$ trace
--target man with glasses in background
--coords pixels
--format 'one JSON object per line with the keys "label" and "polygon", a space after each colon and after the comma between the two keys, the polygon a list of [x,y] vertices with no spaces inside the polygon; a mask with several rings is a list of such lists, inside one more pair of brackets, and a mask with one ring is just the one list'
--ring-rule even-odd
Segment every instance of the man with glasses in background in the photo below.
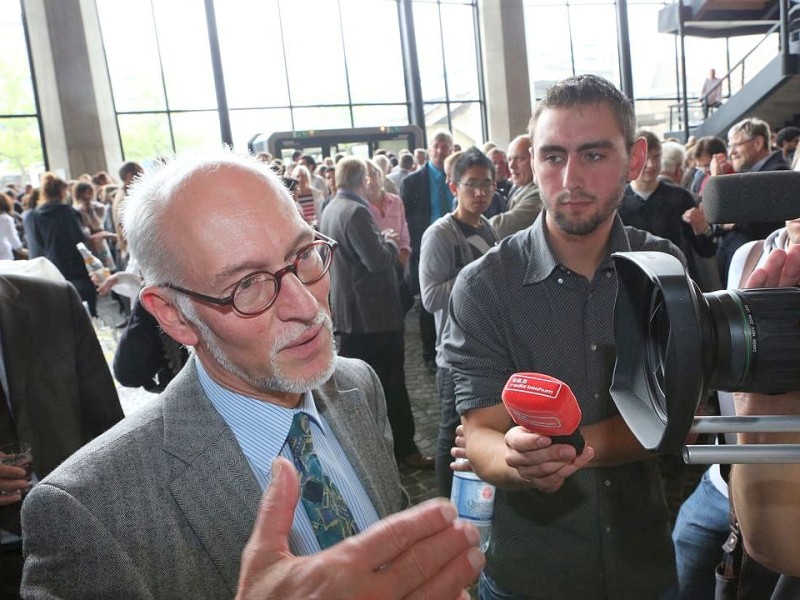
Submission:
{"label": "man with glasses in background", "polygon": [[[455,406],[455,392],[451,373],[441,359],[442,332],[447,321],[449,298],[458,273],[468,264],[484,255],[498,241],[498,237],[484,214],[492,200],[495,187],[495,164],[478,149],[473,147],[464,152],[451,155],[445,162],[450,188],[457,200],[456,210],[436,220],[423,234],[419,270],[422,303],[427,310],[434,314],[437,334],[437,386],[441,407],[441,412],[436,454],[436,473],[440,496],[450,497],[452,481],[450,448],[455,445],[455,431],[460,421]],[[451,159],[455,162],[451,167],[448,163]]]}
{"label": "man with glasses in background", "polygon": [[[729,157],[735,173],[790,170],[780,150],[771,151],[771,133],[769,124],[757,117],[749,117],[735,124],[728,132],[728,143]],[[764,239],[773,231],[783,226],[783,222],[727,224],[718,227],[716,232],[719,236],[716,256],[722,282],[726,284],[728,272],[733,255],[739,247],[750,241]],[[758,202],[758,198],[753,198],[753,202]],[[712,174],[716,171],[712,167]]]}
{"label": "man with glasses in background", "polygon": [[378,379],[365,363],[335,356],[328,295],[336,242],[313,231],[301,218],[289,194],[265,164],[226,153],[205,158],[178,158],[135,184],[125,210],[124,225],[145,281],[139,299],[169,336],[195,350],[184,368],[160,397],[76,453],[33,490],[23,506],[25,566],[22,592],[24,597],[231,598],[385,597],[398,598],[425,592],[431,597],[456,598],[475,576],[484,559],[474,547],[478,532],[455,522],[453,507],[439,501],[376,522],[408,505],[393,459],[384,398]]}
{"label": "man with glasses in background", "polygon": [[508,195],[508,211],[491,217],[490,221],[494,229],[501,239],[528,227],[535,221],[542,207],[542,203],[538,189],[534,181],[530,150],[531,146],[530,137],[526,135],[520,135],[511,141],[508,147],[507,159],[513,185]]}

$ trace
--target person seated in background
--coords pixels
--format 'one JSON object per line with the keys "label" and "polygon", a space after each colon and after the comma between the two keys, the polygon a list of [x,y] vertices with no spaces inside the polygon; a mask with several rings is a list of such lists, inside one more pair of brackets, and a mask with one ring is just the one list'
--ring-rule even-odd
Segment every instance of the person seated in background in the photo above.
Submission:
{"label": "person seated in background", "polygon": [[290,195],[278,177],[263,163],[222,151],[205,158],[178,158],[145,175],[133,188],[123,215],[131,252],[139,262],[145,284],[139,300],[173,339],[195,349],[187,364],[161,396],[71,457],[30,492],[23,509],[26,560],[22,590],[25,597],[227,598],[404,597],[416,590],[433,598],[456,598],[483,566],[476,529],[456,522],[452,506],[436,502],[388,517],[408,505],[394,462],[383,391],[375,374],[365,363],[335,355],[328,295],[336,242],[317,234],[300,216]]}
{"label": "person seated in background", "polygon": [[0,430],[0,446],[15,442],[25,442],[30,445],[33,460],[31,473],[0,463],[0,598],[18,598],[23,563],[20,515],[22,500],[34,481],[44,478],[76,450],[124,418],[117,393],[101,348],[80,298],[74,288],[64,280],[50,281],[39,276],[0,275]]}

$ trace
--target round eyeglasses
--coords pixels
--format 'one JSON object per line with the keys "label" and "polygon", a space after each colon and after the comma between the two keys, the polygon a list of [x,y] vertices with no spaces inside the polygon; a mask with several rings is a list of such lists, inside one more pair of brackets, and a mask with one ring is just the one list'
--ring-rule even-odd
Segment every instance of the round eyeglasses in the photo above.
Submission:
{"label": "round eyeglasses", "polygon": [[218,306],[232,305],[234,311],[245,316],[255,316],[269,309],[274,303],[279,293],[282,278],[291,272],[303,285],[310,285],[320,280],[328,272],[333,260],[334,251],[338,245],[336,241],[319,233],[315,233],[316,240],[300,248],[296,253],[292,262],[274,273],[265,272],[256,272],[248,274],[236,283],[231,294],[222,298],[205,295],[173,284],[163,283],[159,286],[168,288],[200,301]]}

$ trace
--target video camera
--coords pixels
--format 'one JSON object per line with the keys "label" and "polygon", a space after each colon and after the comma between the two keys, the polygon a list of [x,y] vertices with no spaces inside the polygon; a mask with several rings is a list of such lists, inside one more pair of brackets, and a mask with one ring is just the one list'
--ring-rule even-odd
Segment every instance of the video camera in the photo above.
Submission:
{"label": "video camera", "polygon": [[[729,290],[703,293],[688,276],[678,258],[659,252],[621,252],[613,254],[619,285],[615,308],[615,333],[617,356],[610,394],[629,427],[645,449],[662,452],[676,452],[683,448],[684,459],[689,463],[800,462],[800,446],[784,445],[732,446],[706,447],[684,446],[688,433],[725,433],[751,431],[800,431],[800,417],[778,416],[750,417],[694,417],[698,406],[711,390],[777,393],[800,390],[800,288]],[[800,217],[800,173],[786,171],[728,175],[710,179],[704,191],[704,208],[708,221],[716,223],[780,221]]]}

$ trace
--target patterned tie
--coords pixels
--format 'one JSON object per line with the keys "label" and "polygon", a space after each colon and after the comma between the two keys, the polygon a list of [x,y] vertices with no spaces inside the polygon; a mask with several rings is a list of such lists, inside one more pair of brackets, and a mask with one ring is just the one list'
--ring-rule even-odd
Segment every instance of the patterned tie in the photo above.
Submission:
{"label": "patterned tie", "polygon": [[320,546],[323,550],[358,532],[358,528],[344,499],[335,484],[323,471],[319,458],[314,449],[308,414],[296,412],[286,441],[293,456],[295,466],[299,473],[302,501]]}

